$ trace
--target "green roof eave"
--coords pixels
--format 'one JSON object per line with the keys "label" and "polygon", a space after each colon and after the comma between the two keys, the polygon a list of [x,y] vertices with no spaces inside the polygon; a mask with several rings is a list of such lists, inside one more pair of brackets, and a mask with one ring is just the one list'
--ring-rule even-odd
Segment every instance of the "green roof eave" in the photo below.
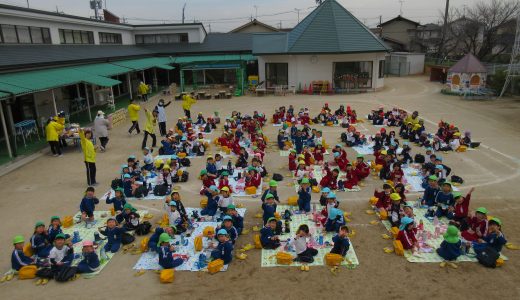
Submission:
{"label": "green roof eave", "polygon": [[172,58],[168,57],[153,57],[149,58],[145,58],[129,60],[117,61],[110,62],[112,64],[130,69],[137,71],[143,70],[173,63]]}
{"label": "green roof eave", "polygon": [[121,83],[121,81],[106,77],[105,77],[93,75],[89,76],[83,80],[83,82],[100,86],[105,87],[109,87],[117,85]]}
{"label": "green roof eave", "polygon": [[109,63],[101,63],[97,64],[92,64],[76,66],[71,68],[76,70],[95,75],[101,76],[105,76],[109,77],[127,73],[134,71],[132,69],[117,65]]}
{"label": "green roof eave", "polygon": [[254,53],[255,56],[261,56],[280,55],[326,55],[345,54],[349,54],[370,53],[388,53],[391,51],[387,50],[361,50],[359,51],[337,52],[280,52],[274,53],[276,52],[270,53]]}

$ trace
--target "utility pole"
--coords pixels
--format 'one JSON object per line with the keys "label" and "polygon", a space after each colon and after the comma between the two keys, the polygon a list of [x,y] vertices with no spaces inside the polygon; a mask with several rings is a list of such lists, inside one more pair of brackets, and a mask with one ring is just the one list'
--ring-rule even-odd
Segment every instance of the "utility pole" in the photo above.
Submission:
{"label": "utility pole", "polygon": [[300,12],[302,9],[295,8],[294,10],[297,12],[298,20],[298,24],[300,21]]}
{"label": "utility pole", "polygon": [[404,1],[403,0],[399,0],[400,6],[400,14],[398,14],[402,16],[403,14],[403,5]]}
{"label": "utility pole", "polygon": [[443,54],[445,43],[447,30],[448,24],[449,4],[449,0],[446,0],[446,3],[444,17],[444,22],[442,30],[442,38],[439,47],[438,52],[438,56],[439,54],[438,61],[443,55]]}
{"label": "utility pole", "polygon": [[520,52],[520,14],[519,14],[516,21],[517,23],[515,39],[511,55],[511,59],[508,68],[507,77],[499,97],[500,98],[502,97],[509,84],[512,84],[512,79],[516,77],[517,79],[520,75],[519,65],[520,63],[520,56],[519,58]]}
{"label": "utility pole", "polygon": [[184,25],[185,21],[185,13],[186,3],[184,3],[184,5],[182,9],[182,22]]}
{"label": "utility pole", "polygon": [[25,1],[27,2],[27,8],[30,8],[29,1],[30,0]]}

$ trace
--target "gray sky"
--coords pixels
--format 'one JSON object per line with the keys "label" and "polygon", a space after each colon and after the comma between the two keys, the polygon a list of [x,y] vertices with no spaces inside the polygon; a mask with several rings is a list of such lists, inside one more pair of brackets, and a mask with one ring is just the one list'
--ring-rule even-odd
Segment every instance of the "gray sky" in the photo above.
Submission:
{"label": "gray sky", "polygon": [[[301,9],[300,14],[300,20],[310,12],[315,4],[315,0],[106,0],[108,9],[115,14],[126,18],[129,23],[161,23],[163,19],[166,22],[180,22],[182,7],[186,2],[186,19],[190,21],[196,20],[203,22],[208,32],[211,23],[211,31],[228,31],[249,21],[250,17],[257,13],[259,20],[272,26],[279,27],[280,21],[283,28],[295,26],[298,18],[295,8]],[[401,5],[399,0],[337,0],[370,28],[378,25],[380,15],[384,21],[399,15]],[[402,6],[403,16],[423,24],[437,21],[440,15],[440,11],[444,9],[445,0],[402,0]],[[56,7],[64,13],[88,17],[94,14],[89,7],[89,0],[28,0],[32,8],[56,11]],[[450,0],[450,6],[462,8],[465,4],[470,7],[480,0]],[[27,6],[27,0],[0,0],[0,3],[23,6]],[[255,4],[257,8],[255,13]]]}

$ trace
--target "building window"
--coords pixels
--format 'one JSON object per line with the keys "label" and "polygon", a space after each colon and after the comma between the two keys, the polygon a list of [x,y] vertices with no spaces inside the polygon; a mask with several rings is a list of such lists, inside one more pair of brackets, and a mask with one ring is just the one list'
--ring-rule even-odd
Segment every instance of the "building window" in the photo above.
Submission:
{"label": "building window", "polygon": [[100,44],[122,44],[122,34],[112,33],[99,32],[99,36]]}
{"label": "building window", "polygon": [[60,41],[61,44],[94,44],[94,39],[93,32],[91,31],[68,30],[66,30],[68,29],[59,29]]}
{"label": "building window", "polygon": [[384,78],[385,72],[385,60],[380,60],[379,63],[379,76],[377,77],[381,78]]}
{"label": "building window", "polygon": [[341,90],[347,90],[371,88],[372,86],[372,67],[373,63],[370,61],[359,61],[355,62],[338,62],[334,63],[334,79],[335,87]]}
{"label": "building window", "polygon": [[13,44],[50,44],[51,42],[49,28],[33,27],[24,26],[18,25],[0,25],[0,43]]}
{"label": "building window", "polygon": [[136,44],[161,44],[182,43],[186,43],[189,41],[188,38],[188,34],[184,33],[180,34],[155,34],[139,35],[135,35],[135,38]]}
{"label": "building window", "polygon": [[266,63],[265,67],[266,81],[266,87],[269,88],[281,85],[288,86],[288,63]]}

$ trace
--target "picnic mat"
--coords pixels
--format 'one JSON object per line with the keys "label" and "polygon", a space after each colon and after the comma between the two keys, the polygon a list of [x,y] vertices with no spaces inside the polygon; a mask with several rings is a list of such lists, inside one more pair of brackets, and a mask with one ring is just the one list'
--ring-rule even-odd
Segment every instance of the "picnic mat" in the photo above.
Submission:
{"label": "picnic mat", "polygon": [[[319,235],[315,224],[306,214],[294,215],[291,216],[290,227],[291,233],[287,234],[282,234],[281,238],[282,242],[280,248],[275,250],[266,249],[262,249],[261,262],[261,267],[272,267],[301,266],[301,262],[294,262],[289,265],[283,265],[277,264],[275,256],[278,251],[283,251],[287,238],[293,238],[298,228],[301,224],[307,224],[313,237],[317,237]],[[328,233],[324,235],[324,242],[322,247],[316,243],[318,253],[314,258],[314,262],[306,265],[313,266],[321,266],[325,265],[324,258],[325,254],[329,253],[332,248],[332,239],[334,235],[333,233]],[[346,255],[346,259],[341,264],[350,268],[354,268],[360,264],[356,255],[352,241],[350,241],[350,248]],[[283,215],[283,214],[286,209],[292,211],[294,207],[286,205],[277,205],[277,212]],[[296,253],[294,251],[289,253],[296,257]],[[330,246],[325,246],[326,242],[330,242]]]}
{"label": "picnic mat", "polygon": [[[194,230],[190,236],[191,237],[182,237],[176,234],[175,238],[170,241],[170,244],[175,245],[175,252],[174,256],[183,257],[184,263],[176,268],[177,271],[191,271],[196,272],[205,269],[199,267],[198,263],[200,254],[204,254],[207,258],[211,258],[211,251],[209,250],[195,251],[194,242],[195,237],[202,235],[204,228],[208,226],[217,227],[221,222],[193,222]],[[149,252],[143,253],[133,268],[135,270],[158,270],[162,269],[158,262],[158,254],[150,251]],[[187,212],[190,216],[193,211],[200,211],[200,208],[186,208]],[[246,208],[240,208],[236,210],[241,216],[245,216]],[[226,271],[228,266],[226,265],[222,271]]]}
{"label": "picnic mat", "polygon": [[[425,189],[422,186],[422,178],[420,174],[420,170],[412,166],[408,166],[402,168],[404,175],[404,180],[403,184],[405,185],[405,189],[409,192],[424,192]],[[458,188],[454,186],[452,187],[453,191],[459,191],[459,188]]]}
{"label": "picnic mat", "polygon": [[[228,176],[229,184],[230,186],[233,191],[232,196],[237,197],[260,196],[262,193],[263,178],[257,190],[255,195],[250,195],[246,194],[244,190],[245,186],[245,180],[244,178],[238,179],[238,174],[243,172],[244,170],[241,168],[235,168],[233,171],[233,175]],[[215,178],[215,185],[219,187],[219,180]]]}
{"label": "picnic mat", "polygon": [[[411,250],[405,250],[404,255],[409,262],[420,263],[432,263],[445,261],[436,253],[436,249],[439,247],[443,240],[443,233],[445,232],[448,225],[448,220],[444,218],[439,219],[438,227],[439,233],[435,236],[436,227],[433,221],[431,221],[424,216],[427,212],[427,208],[418,207],[414,206],[415,221],[418,225],[422,220],[424,228],[422,232],[418,230],[417,237],[418,241],[421,248],[417,254],[413,254]],[[459,262],[477,262],[476,255],[472,248],[468,254],[459,256],[457,260]],[[386,229],[390,230],[391,226],[390,222],[387,220],[383,220],[382,222]],[[408,201],[408,205],[413,205],[415,202]],[[507,260],[507,256],[501,255],[502,259]],[[424,242],[424,237],[426,237],[426,245]]]}
{"label": "picnic mat", "polygon": [[[367,155],[372,155],[374,152],[373,148],[374,144],[375,143],[372,143],[368,144],[364,144],[360,146],[355,146],[351,148],[356,151],[358,154]],[[398,147],[396,153],[399,154],[403,151],[402,147]],[[388,147],[384,147],[387,149],[388,149]]]}
{"label": "picnic mat", "polygon": [[[77,230],[82,240],[79,242],[74,244],[73,247],[75,255],[72,264],[74,266],[80,262],[82,258],[81,254],[82,252],[82,242],[86,240],[94,241],[94,233],[98,232],[98,227],[101,227],[105,225],[107,220],[111,217],[110,211],[95,211],[94,213],[96,224],[89,229],[88,229],[83,222],[75,224],[71,227],[67,228],[63,228],[63,232],[70,235],[72,237]],[[112,258],[114,254],[110,252],[106,252],[106,259],[94,273],[83,274],[83,277],[88,278],[94,277],[99,274]],[[100,253],[106,242],[106,239],[104,242],[100,243],[96,250],[95,250],[101,262],[101,257]],[[136,211],[142,217],[148,212],[144,210]],[[73,218],[74,222],[82,215],[79,211]],[[103,237],[102,233],[100,236]],[[119,252],[123,250],[120,249]]]}
{"label": "picnic mat", "polygon": [[[319,184],[323,177],[323,171],[321,167],[317,165],[313,167],[312,174],[312,178],[316,179],[318,183]],[[295,189],[297,193],[299,189],[299,185],[296,179],[296,178],[293,177]],[[357,192],[361,190],[360,188],[348,189],[345,188],[345,191],[350,192]],[[346,173],[342,171],[340,171],[338,178],[341,179],[345,177]],[[335,168],[334,166],[331,166],[331,170]]]}

